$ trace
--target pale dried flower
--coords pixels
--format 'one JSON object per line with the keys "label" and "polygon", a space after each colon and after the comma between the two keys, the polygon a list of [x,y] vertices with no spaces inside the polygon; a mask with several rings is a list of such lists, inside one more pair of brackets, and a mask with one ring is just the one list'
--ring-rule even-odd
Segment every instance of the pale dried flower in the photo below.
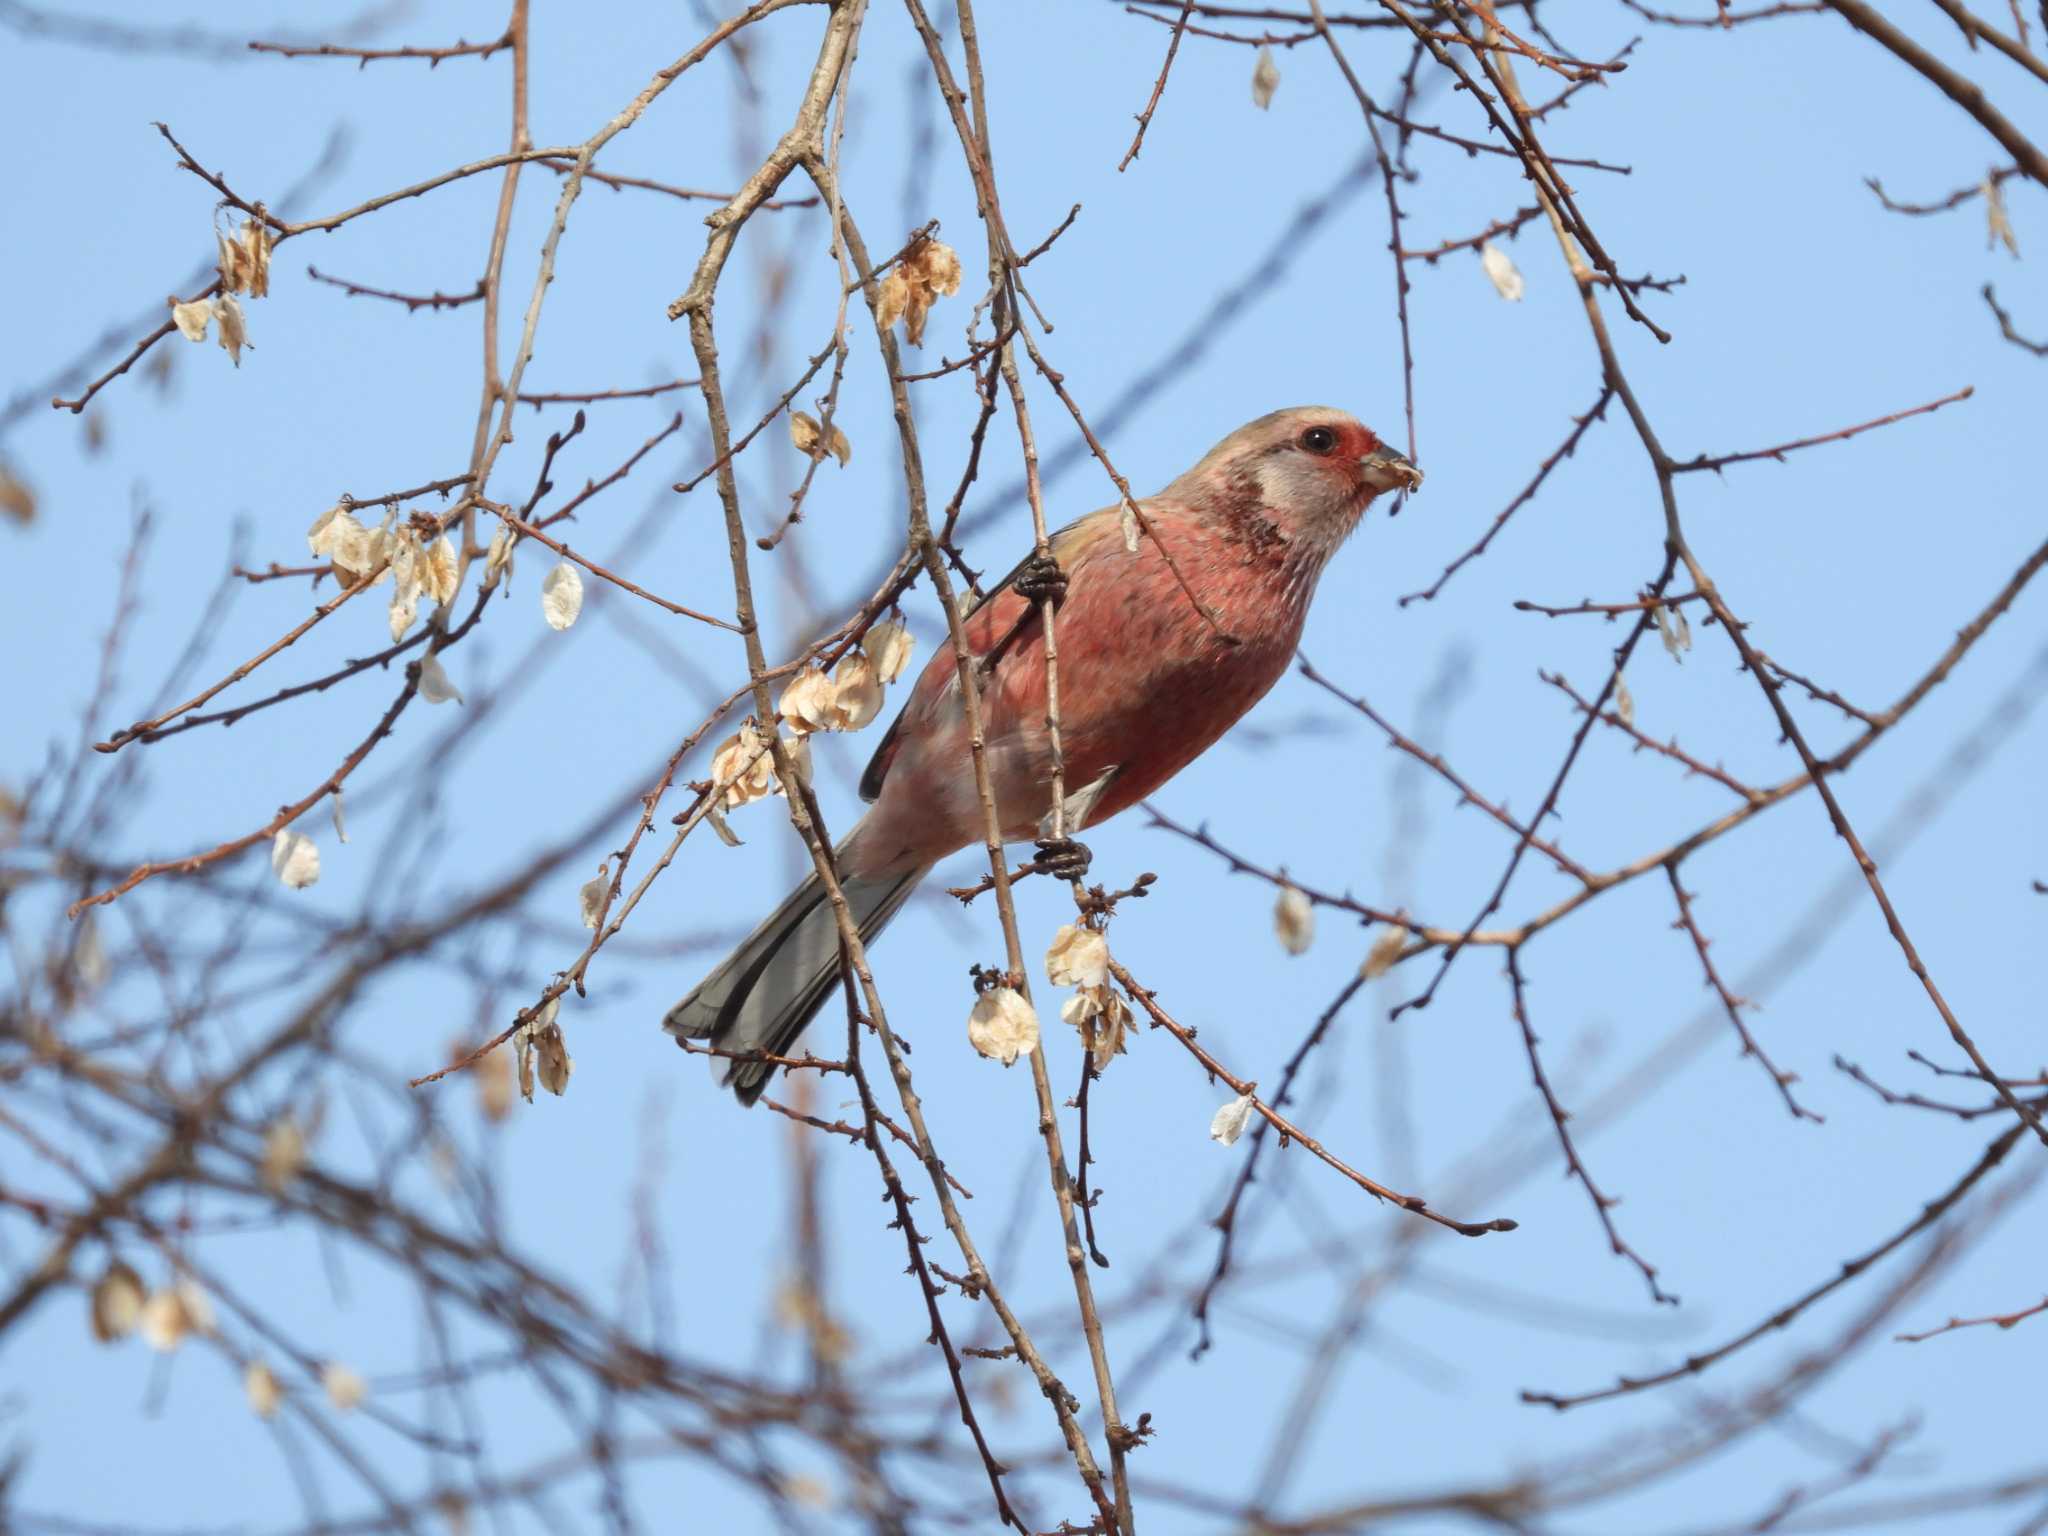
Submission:
{"label": "pale dried flower", "polygon": [[1370,982],[1389,971],[1399,958],[1409,937],[1407,929],[1388,923],[1370,948],[1360,970],[1361,978]]}
{"label": "pale dried flower", "polygon": [[110,977],[111,967],[93,909],[89,909],[80,919],[71,962],[72,973],[81,991],[88,995],[97,992]]}
{"label": "pale dried flower", "polygon": [[820,666],[812,665],[801,670],[786,687],[778,703],[778,714],[791,731],[800,735],[813,730],[829,730],[835,728],[837,717],[835,684]]}
{"label": "pale dried flower", "polygon": [[267,297],[270,256],[273,241],[262,225],[250,218],[234,238],[216,230],[219,252],[218,266],[223,288],[227,293],[246,293],[255,298]]}
{"label": "pale dried flower", "polygon": [[1674,660],[1682,661],[1682,653],[1691,649],[1692,641],[1689,623],[1682,609],[1659,602],[1653,608],[1654,619],[1664,646]]}
{"label": "pale dried flower", "polygon": [[540,1005],[532,1018],[515,1032],[512,1041],[516,1055],[519,1085],[522,1096],[531,1103],[536,1082],[536,1066],[540,1084],[559,1097],[564,1092],[572,1067],[559,1026],[560,998],[559,993]]}
{"label": "pale dried flower", "polygon": [[783,1478],[780,1490],[791,1502],[818,1511],[828,1510],[833,1502],[830,1487],[817,1477],[807,1474],[797,1474]]}
{"label": "pale dried flower", "polygon": [[140,1277],[132,1267],[120,1260],[114,1260],[96,1283],[91,1296],[91,1327],[95,1338],[101,1342],[111,1342],[127,1336],[139,1325],[145,1305],[145,1290]]}
{"label": "pale dried flower", "polygon": [[295,1117],[288,1113],[272,1122],[265,1134],[261,1163],[261,1181],[274,1194],[282,1194],[296,1177],[304,1165],[307,1153],[306,1137]]}
{"label": "pale dried flower", "polygon": [[901,261],[885,278],[878,293],[877,320],[884,329],[903,319],[907,341],[921,348],[928,311],[936,298],[957,293],[961,280],[961,267],[956,253],[943,243],[922,234],[912,242]]}
{"label": "pale dried flower", "polygon": [[723,844],[728,847],[743,847],[743,841],[731,828],[718,804],[714,802],[705,809],[705,819]]}
{"label": "pale dried flower", "polygon": [[284,828],[274,837],[271,857],[274,871],[281,882],[290,889],[303,889],[315,883],[320,875],[320,857],[318,848],[307,835]]}
{"label": "pale dried flower", "polygon": [[889,619],[871,626],[865,637],[865,648],[877,674],[883,683],[893,683],[902,675],[908,664],[916,642],[900,619]]}
{"label": "pale dried flower", "polygon": [[1098,987],[1106,981],[1111,955],[1105,937],[1093,929],[1067,924],[1057,930],[1048,949],[1045,962],[1048,978],[1054,985],[1086,987]]}
{"label": "pale dried flower", "polygon": [[1518,302],[1524,297],[1525,280],[1505,250],[1489,240],[1482,244],[1479,254],[1482,270],[1501,298],[1511,302]]}
{"label": "pale dried flower", "polygon": [[1634,700],[1624,677],[1617,676],[1615,684],[1614,701],[1617,716],[1624,726],[1634,726],[1635,710]]}
{"label": "pale dried flower", "polygon": [[798,451],[813,459],[821,459],[829,452],[843,468],[851,459],[851,444],[835,419],[828,436],[819,421],[802,411],[795,411],[791,413],[789,429],[792,442]]}
{"label": "pale dried flower", "polygon": [[1077,990],[1060,1011],[1062,1019],[1076,1028],[1083,1046],[1090,1052],[1096,1072],[1105,1070],[1114,1056],[1125,1052],[1127,1035],[1132,1021],[1131,1011],[1120,995],[1106,983]]}
{"label": "pale dried flower", "polygon": [[596,876],[579,888],[579,908],[582,925],[586,928],[595,930],[598,926],[610,884],[609,864],[607,860],[600,868]]}
{"label": "pale dried flower", "polygon": [[883,701],[882,685],[868,656],[858,647],[843,656],[834,672],[835,695],[834,702],[835,728],[848,731],[860,729],[872,721],[879,712]]}
{"label": "pale dried flower", "polygon": [[261,1418],[268,1420],[273,1416],[282,1402],[283,1391],[275,1375],[264,1361],[256,1360],[250,1362],[244,1373],[245,1394],[252,1410]]}
{"label": "pale dried flower", "polygon": [[902,268],[899,266],[891,269],[879,285],[876,306],[876,318],[879,326],[885,330],[894,325],[901,319],[907,308],[910,283]]}
{"label": "pale dried flower", "polygon": [[0,465],[0,514],[19,525],[26,526],[34,521],[37,505],[35,494],[28,484],[3,465]]}
{"label": "pale dried flower", "polygon": [[[786,735],[782,737],[782,746],[789,759],[793,773],[800,783],[807,785],[811,784],[812,768],[812,756],[809,738],[803,735]],[[778,779],[774,793],[785,794],[786,788]]]}
{"label": "pale dried flower", "polygon": [[458,576],[458,559],[454,546],[445,532],[430,545],[421,545],[415,561],[415,568],[422,593],[438,605],[445,604],[455,596]]}
{"label": "pale dried flower", "polygon": [[203,1289],[190,1276],[180,1276],[174,1284],[174,1290],[184,1310],[189,1328],[198,1334],[210,1334],[215,1330],[216,1318],[212,1304]]}
{"label": "pale dried flower", "polygon": [[835,1362],[849,1358],[855,1342],[845,1328],[834,1319],[814,1287],[803,1278],[791,1277],[778,1286],[774,1295],[773,1313],[778,1325],[792,1331],[804,1331],[810,1335],[812,1349],[822,1358]]}
{"label": "pale dried flower", "polygon": [[749,718],[737,734],[730,738],[714,752],[710,770],[715,783],[727,785],[724,796],[724,808],[732,809],[771,795],[775,789],[773,760],[754,721]]}
{"label": "pale dried flower", "polygon": [[557,564],[543,581],[541,592],[541,604],[544,618],[549,627],[557,631],[564,631],[576,622],[582,607],[584,587],[580,572],[574,564],[564,561]]}
{"label": "pale dried flower", "polygon": [[437,655],[428,654],[419,662],[418,690],[420,697],[431,705],[450,701],[463,703],[462,695],[449,678]]}
{"label": "pale dried flower", "polygon": [[241,236],[242,257],[248,280],[248,292],[252,298],[267,297],[271,249],[274,242],[267,229],[255,221],[245,221]]}
{"label": "pale dried flower", "polygon": [[1257,57],[1251,83],[1252,99],[1255,105],[1263,110],[1268,109],[1282,79],[1270,47],[1262,47]]}
{"label": "pale dried flower", "polygon": [[215,301],[214,310],[218,323],[218,337],[220,346],[229,353],[234,364],[238,369],[240,351],[247,343],[246,317],[239,301],[231,294],[224,294]]}
{"label": "pale dried flower", "polygon": [[493,588],[502,577],[508,584],[513,570],[515,541],[508,525],[500,522],[494,531],[486,553],[484,583],[486,589]]}
{"label": "pale dried flower", "polygon": [[1040,1035],[1038,1018],[1030,1003],[1017,990],[1007,987],[996,987],[982,993],[975,1001],[968,1023],[969,1041],[978,1053],[1007,1067],[1037,1047]]}
{"label": "pale dried flower", "polygon": [[401,640],[417,617],[419,589],[416,581],[401,581],[395,589],[388,611],[390,633],[394,644]]}
{"label": "pale dried flower", "polygon": [[1254,1095],[1246,1093],[1222,1105],[1213,1116],[1209,1132],[1210,1137],[1226,1146],[1232,1145],[1243,1133],[1253,1114],[1256,1101]]}
{"label": "pale dried flower", "polygon": [[566,1042],[559,1024],[551,1017],[549,1023],[533,1035],[540,1085],[556,1097],[564,1094],[573,1070],[573,1061],[566,1047]]}
{"label": "pale dried flower", "polygon": [[[495,1123],[503,1120],[510,1111],[514,1087],[512,1053],[502,1050],[493,1050],[477,1061],[473,1069],[477,1084],[479,1110],[486,1120]],[[458,1060],[468,1055],[468,1048],[459,1048],[453,1057]]]}
{"label": "pale dried flower", "polygon": [[331,1404],[338,1410],[346,1412],[357,1408],[368,1397],[368,1386],[363,1377],[350,1367],[338,1361],[329,1361],[322,1368],[322,1385]]}
{"label": "pale dried flower", "polygon": [[175,1289],[167,1288],[153,1292],[141,1306],[138,1322],[141,1335],[151,1348],[161,1353],[173,1352],[192,1329],[182,1298]]}
{"label": "pale dried flower", "polygon": [[415,620],[422,588],[420,569],[422,557],[417,541],[410,530],[394,529],[385,536],[385,552],[395,587],[389,610],[390,631],[393,644],[400,640]]}
{"label": "pale dried flower", "polygon": [[2016,259],[2020,254],[2015,232],[2008,216],[2003,199],[2002,189],[1996,178],[1987,176],[1979,188],[1986,201],[1987,249],[1994,249],[2001,241]]}
{"label": "pale dried flower", "polygon": [[353,586],[375,567],[382,542],[381,531],[373,535],[346,505],[337,505],[321,515],[308,530],[308,547],[314,556],[328,560],[338,580],[345,586]]}
{"label": "pale dried flower", "polygon": [[1281,889],[1275,904],[1273,917],[1275,932],[1282,947],[1289,955],[1298,956],[1307,952],[1313,942],[1314,928],[1313,905],[1306,894],[1291,884]]}
{"label": "pale dried flower", "polygon": [[209,299],[171,303],[173,321],[178,331],[187,339],[194,342],[204,342],[214,311],[213,302]]}

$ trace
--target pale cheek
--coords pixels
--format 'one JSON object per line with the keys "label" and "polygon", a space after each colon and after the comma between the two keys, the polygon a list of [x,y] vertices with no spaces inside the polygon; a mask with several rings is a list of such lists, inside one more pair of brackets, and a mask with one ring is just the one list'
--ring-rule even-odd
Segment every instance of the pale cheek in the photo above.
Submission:
{"label": "pale cheek", "polygon": [[1256,478],[1262,499],[1268,507],[1285,511],[1298,526],[1309,527],[1338,514],[1349,501],[1349,489],[1341,469],[1333,463],[1303,462],[1292,456],[1265,459],[1258,467]]}
{"label": "pale cheek", "polygon": [[1252,479],[1259,501],[1267,506],[1273,504],[1280,489],[1276,462],[1270,458],[1259,458],[1253,465]]}

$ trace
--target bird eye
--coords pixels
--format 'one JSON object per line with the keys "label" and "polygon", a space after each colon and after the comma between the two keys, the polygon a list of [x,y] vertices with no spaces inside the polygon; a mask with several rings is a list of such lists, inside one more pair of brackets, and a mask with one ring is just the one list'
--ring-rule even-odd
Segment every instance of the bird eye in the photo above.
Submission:
{"label": "bird eye", "polygon": [[1319,455],[1327,455],[1336,448],[1337,436],[1333,429],[1326,426],[1313,426],[1304,431],[1299,439],[1301,446],[1310,452]]}

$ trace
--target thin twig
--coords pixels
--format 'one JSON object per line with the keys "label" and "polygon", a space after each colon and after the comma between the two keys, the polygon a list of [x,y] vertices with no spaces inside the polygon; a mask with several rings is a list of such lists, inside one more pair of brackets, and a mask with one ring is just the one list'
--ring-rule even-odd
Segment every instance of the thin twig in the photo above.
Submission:
{"label": "thin twig", "polygon": [[1739,1039],[1744,1057],[1754,1057],[1768,1074],[1793,1117],[1823,1124],[1823,1117],[1801,1105],[1791,1091],[1797,1075],[1780,1069],[1761,1048],[1740,1015],[1743,1008],[1750,1005],[1731,991],[1714,966],[1709,953],[1710,942],[1698,926],[1691,907],[1694,894],[1685,890],[1677,861],[1665,866],[1678,914],[1672,926],[1685,932],[1693,945],[1704,975],[1704,984],[1715,993]]}
{"label": "thin twig", "polygon": [[1619,1198],[1603,1193],[1582,1158],[1568,1125],[1569,1115],[1561,1103],[1544,1066],[1526,997],[1527,987],[1521,970],[1519,946],[1506,950],[1505,967],[1510,986],[1512,1013],[1522,1038],[1533,1081],[1545,1105],[1570,1175],[1584,1188],[1614,1254],[1629,1261],[1641,1275],[1655,1303],[1676,1306],[1680,1299],[1660,1286],[1657,1269],[1622,1237],[1611,1213]]}
{"label": "thin twig", "polygon": [[309,276],[314,280],[340,288],[351,297],[371,297],[404,304],[409,313],[423,308],[434,310],[453,308],[480,301],[485,297],[485,285],[481,279],[473,291],[458,295],[445,295],[437,291],[430,295],[411,295],[367,286],[319,272],[317,268],[309,264],[307,270]]}
{"label": "thin twig", "polygon": [[355,60],[361,69],[372,62],[399,60],[425,60],[432,67],[452,58],[471,56],[484,60],[514,44],[513,34],[509,31],[494,40],[477,44],[460,41],[454,45],[439,47],[358,48],[325,43],[308,45],[268,41],[251,41],[246,45],[250,51],[292,58],[338,58]]}
{"label": "thin twig", "polygon": [[1972,398],[1975,386],[1966,386],[1958,391],[1929,402],[1836,431],[1794,440],[1766,448],[1711,457],[1703,455],[1684,461],[1674,461],[1669,468],[1673,474],[1707,470],[1718,471],[1731,464],[1764,459],[1781,462],[1787,453],[1810,447],[1846,440],[1872,430],[1917,416],[1931,413],[1945,406]]}
{"label": "thin twig", "polygon": [[1871,1248],[1845,1262],[1830,1276],[1747,1330],[1710,1349],[1691,1354],[1681,1364],[1645,1376],[1622,1376],[1611,1386],[1574,1395],[1524,1390],[1520,1400],[1561,1410],[1632,1394],[1699,1374],[1769,1334],[1785,1328],[1815,1304],[1840,1289],[1920,1233],[1932,1227],[2004,1160],[2026,1129],[2016,1123],[1993,1140],[1957,1181],[1925,1204],[1909,1222]]}
{"label": "thin twig", "polygon": [[1145,108],[1136,116],[1137,128],[1133,141],[1117,168],[1121,174],[1139,154],[1152,117],[1160,102],[1195,0],[1184,0],[1181,11],[1173,26],[1164,60]]}
{"label": "thin twig", "polygon": [[1572,418],[1574,425],[1562,444],[1543,460],[1531,480],[1496,517],[1476,543],[1450,562],[1430,587],[1401,596],[1398,601],[1403,608],[1415,600],[1432,601],[1453,575],[1464,565],[1483,553],[1517,510],[1532,499],[1555,468],[1574,454],[1581,439],[1593,422],[1602,418],[1613,395],[1611,385],[1604,385],[1588,412]]}

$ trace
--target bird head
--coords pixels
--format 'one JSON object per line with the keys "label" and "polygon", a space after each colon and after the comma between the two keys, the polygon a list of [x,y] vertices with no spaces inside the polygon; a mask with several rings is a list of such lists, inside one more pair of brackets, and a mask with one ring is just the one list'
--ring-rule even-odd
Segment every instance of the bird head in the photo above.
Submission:
{"label": "bird head", "polygon": [[1221,442],[1173,488],[1234,504],[1251,499],[1288,532],[1331,545],[1347,535],[1373,497],[1390,490],[1418,491],[1423,472],[1350,414],[1332,407],[1308,406],[1278,411],[1246,424]]}

